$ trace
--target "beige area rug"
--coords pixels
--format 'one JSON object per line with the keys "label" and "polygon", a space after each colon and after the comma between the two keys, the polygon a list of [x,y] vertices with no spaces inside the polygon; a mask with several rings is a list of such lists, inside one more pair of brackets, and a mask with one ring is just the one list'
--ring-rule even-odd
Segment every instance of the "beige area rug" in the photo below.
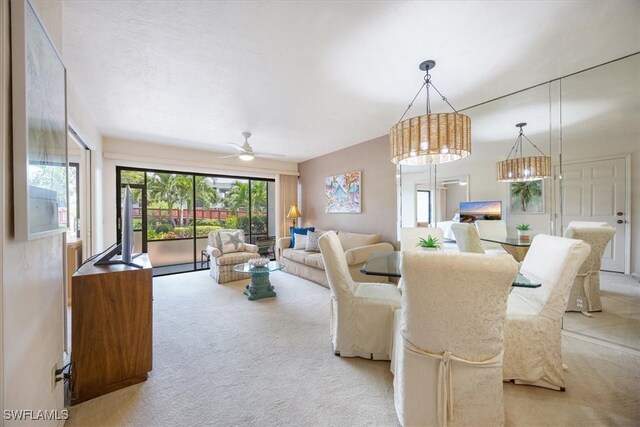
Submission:
{"label": "beige area rug", "polygon": [[[244,285],[240,283],[218,285],[204,271],[154,279],[154,365],[147,381],[72,407],[66,426],[236,426],[317,426],[398,426],[393,404],[393,385],[388,362],[341,358],[333,355],[329,337],[329,291],[318,285],[282,272],[270,275],[278,297],[250,302],[242,293]],[[507,425],[520,426],[546,425],[561,426],[610,425],[638,425],[640,421],[640,359],[636,356],[565,336],[564,342],[568,387],[565,393],[530,387],[505,384],[505,408]]]}

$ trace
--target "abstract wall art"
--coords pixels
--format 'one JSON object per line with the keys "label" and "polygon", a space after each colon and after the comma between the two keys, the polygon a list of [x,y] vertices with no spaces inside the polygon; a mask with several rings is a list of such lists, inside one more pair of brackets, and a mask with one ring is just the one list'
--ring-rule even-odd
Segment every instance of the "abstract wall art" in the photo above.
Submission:
{"label": "abstract wall art", "polygon": [[362,186],[361,177],[361,171],[354,171],[331,176],[325,178],[325,194],[326,202],[325,213],[361,213],[361,190]]}

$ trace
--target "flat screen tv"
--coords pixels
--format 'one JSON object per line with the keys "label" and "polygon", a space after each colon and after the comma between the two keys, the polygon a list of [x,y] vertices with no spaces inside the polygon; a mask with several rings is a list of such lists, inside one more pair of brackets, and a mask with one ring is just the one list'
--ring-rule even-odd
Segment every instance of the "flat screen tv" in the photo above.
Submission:
{"label": "flat screen tv", "polygon": [[100,255],[100,257],[93,265],[125,264],[134,267],[143,268],[143,266],[133,262],[133,259],[141,254],[133,255],[134,244],[133,223],[133,199],[130,187],[127,185],[125,189],[122,213],[122,220],[121,243],[113,245]]}
{"label": "flat screen tv", "polygon": [[501,220],[502,205],[502,201],[473,201],[469,202],[460,202],[460,206],[459,210],[460,216],[460,222],[471,223],[475,222],[477,220]]}

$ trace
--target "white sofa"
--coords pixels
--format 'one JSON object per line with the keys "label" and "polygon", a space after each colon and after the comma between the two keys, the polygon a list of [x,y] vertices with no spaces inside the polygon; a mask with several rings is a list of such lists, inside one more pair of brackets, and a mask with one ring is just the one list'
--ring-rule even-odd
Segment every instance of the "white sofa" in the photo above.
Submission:
{"label": "white sofa", "polygon": [[[344,252],[349,270],[354,281],[363,282],[388,282],[388,278],[383,276],[364,275],[360,269],[372,253],[378,251],[394,251],[394,246],[390,243],[381,241],[380,234],[365,234],[336,231]],[[284,265],[284,271],[291,274],[307,279],[328,288],[329,286],[321,254],[320,252],[311,252],[303,250],[295,250],[290,247],[290,236],[277,239],[277,257]],[[315,231],[322,233],[321,229]]]}

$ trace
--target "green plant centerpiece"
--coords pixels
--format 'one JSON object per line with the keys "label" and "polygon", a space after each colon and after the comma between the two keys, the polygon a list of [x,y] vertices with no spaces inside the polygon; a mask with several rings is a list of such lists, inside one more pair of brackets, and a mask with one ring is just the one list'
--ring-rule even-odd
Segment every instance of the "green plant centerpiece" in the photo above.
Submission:
{"label": "green plant centerpiece", "polygon": [[530,236],[530,233],[531,229],[529,224],[524,224],[524,223],[516,226],[516,228],[518,232],[518,238],[521,240],[525,241],[529,240]]}
{"label": "green plant centerpiece", "polygon": [[437,250],[441,247],[441,243],[440,243],[438,238],[431,236],[427,236],[427,238],[420,238],[419,242],[418,242],[417,246],[426,250]]}

